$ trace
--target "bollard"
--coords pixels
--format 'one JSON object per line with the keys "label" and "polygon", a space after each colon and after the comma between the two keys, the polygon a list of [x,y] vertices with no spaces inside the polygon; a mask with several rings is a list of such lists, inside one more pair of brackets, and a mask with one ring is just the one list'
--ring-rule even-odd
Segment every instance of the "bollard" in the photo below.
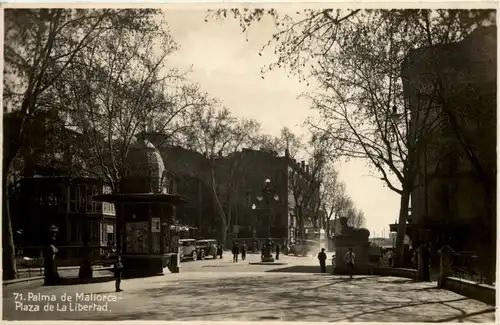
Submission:
{"label": "bollard", "polygon": [[444,288],[444,285],[447,277],[451,275],[452,271],[452,255],[453,251],[450,246],[445,245],[439,250],[440,258],[440,266],[438,282],[438,288]]}

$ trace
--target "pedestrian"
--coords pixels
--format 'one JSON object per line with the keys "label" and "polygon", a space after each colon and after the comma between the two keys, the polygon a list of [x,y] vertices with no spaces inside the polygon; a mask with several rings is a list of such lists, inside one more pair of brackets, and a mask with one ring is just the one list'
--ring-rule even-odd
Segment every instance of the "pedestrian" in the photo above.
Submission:
{"label": "pedestrian", "polygon": [[280,250],[280,246],[278,243],[276,246],[276,260],[279,260]]}
{"label": "pedestrian", "polygon": [[349,271],[349,274],[351,279],[353,278],[353,274],[355,259],[355,254],[353,253],[353,249],[350,247],[344,258],[344,260],[346,264]]}
{"label": "pedestrian", "polygon": [[115,286],[115,288],[116,292],[120,292],[123,291],[120,287],[121,282],[123,274],[123,267],[124,269],[120,255],[119,257],[118,255],[117,260],[114,265]]}
{"label": "pedestrian", "polygon": [[393,252],[394,251],[390,250],[388,252],[388,259],[389,267],[392,267],[393,263]]}
{"label": "pedestrian", "polygon": [[234,243],[233,246],[232,250],[233,258],[233,262],[238,262],[239,250],[239,248],[237,243]]}
{"label": "pedestrian", "polygon": [[218,249],[216,250],[218,250],[218,254],[217,254],[221,260],[223,257],[223,249],[222,245],[218,245]]}
{"label": "pedestrian", "polygon": [[320,253],[319,253],[317,257],[318,257],[319,263],[320,263],[321,273],[326,273],[326,262],[327,256],[324,248],[322,248]]}
{"label": "pedestrian", "polygon": [[242,260],[245,260],[246,256],[247,247],[245,241],[241,247],[241,250]]}

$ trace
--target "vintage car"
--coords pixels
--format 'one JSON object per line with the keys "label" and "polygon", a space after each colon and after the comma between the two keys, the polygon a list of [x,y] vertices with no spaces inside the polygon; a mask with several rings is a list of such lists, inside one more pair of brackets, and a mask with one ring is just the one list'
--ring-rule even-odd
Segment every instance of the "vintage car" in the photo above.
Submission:
{"label": "vintage car", "polygon": [[180,250],[180,257],[181,261],[191,259],[195,261],[200,258],[200,259],[204,259],[204,253],[203,251],[198,249],[196,244],[196,240],[194,239],[181,239],[179,240]]}
{"label": "vintage car", "polygon": [[214,239],[201,239],[203,240],[198,240],[197,239],[196,244],[198,251],[203,251],[205,257],[206,256],[212,256],[213,260],[217,258],[217,241]]}
{"label": "vintage car", "polygon": [[318,248],[319,250],[319,242],[311,240],[300,240],[296,243],[291,245],[290,248],[289,253],[293,254],[297,256],[306,256],[310,254],[317,254]]}

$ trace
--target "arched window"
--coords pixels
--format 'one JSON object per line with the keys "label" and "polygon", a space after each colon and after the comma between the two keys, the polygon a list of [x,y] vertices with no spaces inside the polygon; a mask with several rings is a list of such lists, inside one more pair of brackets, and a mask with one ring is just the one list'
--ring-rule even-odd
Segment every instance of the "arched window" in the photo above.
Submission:
{"label": "arched window", "polygon": [[165,169],[162,174],[160,184],[160,188],[162,193],[166,194],[170,193],[170,190],[171,186],[167,171]]}

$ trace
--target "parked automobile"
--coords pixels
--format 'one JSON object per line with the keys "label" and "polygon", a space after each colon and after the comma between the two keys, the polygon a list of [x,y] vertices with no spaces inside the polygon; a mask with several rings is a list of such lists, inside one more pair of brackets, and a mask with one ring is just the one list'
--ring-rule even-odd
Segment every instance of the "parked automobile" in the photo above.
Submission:
{"label": "parked automobile", "polygon": [[204,259],[204,252],[198,250],[195,239],[180,239],[179,242],[181,248],[180,259],[182,260],[191,259],[195,261],[199,258]]}
{"label": "parked automobile", "polygon": [[212,256],[213,260],[217,258],[217,241],[214,239],[204,239],[202,240],[198,240],[196,241],[196,245],[198,249],[198,251],[203,251],[204,255],[204,257],[207,256]]}
{"label": "parked automobile", "polygon": [[319,246],[319,242],[311,240],[300,240],[296,243],[291,245],[290,248],[290,253],[295,255],[298,256],[306,256],[311,253],[315,253],[318,250]]}

